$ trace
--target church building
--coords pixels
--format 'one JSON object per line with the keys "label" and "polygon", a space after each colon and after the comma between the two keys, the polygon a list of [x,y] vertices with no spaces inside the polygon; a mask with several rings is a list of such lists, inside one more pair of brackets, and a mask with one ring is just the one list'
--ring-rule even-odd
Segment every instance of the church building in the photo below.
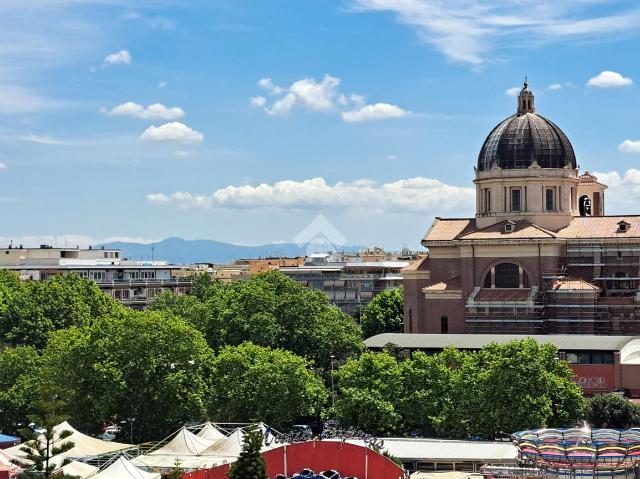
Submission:
{"label": "church building", "polygon": [[587,171],[581,174],[570,141],[558,126],[536,112],[533,93],[525,83],[518,97],[517,112],[500,123],[489,134],[481,148],[475,170],[476,212],[473,218],[436,218],[422,240],[429,254],[403,270],[405,302],[405,333],[575,334],[600,335],[640,335],[640,217],[635,215],[609,216],[605,214],[605,185]]}

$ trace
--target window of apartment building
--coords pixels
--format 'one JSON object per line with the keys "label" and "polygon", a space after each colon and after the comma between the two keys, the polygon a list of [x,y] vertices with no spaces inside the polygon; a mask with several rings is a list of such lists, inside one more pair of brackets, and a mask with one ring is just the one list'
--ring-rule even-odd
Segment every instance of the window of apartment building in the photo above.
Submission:
{"label": "window of apartment building", "polygon": [[518,186],[517,188],[511,188],[511,211],[521,211],[521,190]]}
{"label": "window of apartment building", "polygon": [[554,188],[547,188],[545,191],[545,209],[548,211],[552,211],[555,209],[554,202]]}
{"label": "window of apartment building", "polygon": [[444,333],[448,333],[448,316],[441,316],[440,321],[441,319],[441,333],[446,334]]}
{"label": "window of apartment building", "polygon": [[101,271],[94,271],[89,273],[89,278],[95,280],[104,280],[106,277],[106,273]]}
{"label": "window of apartment building", "polygon": [[154,271],[142,271],[140,274],[141,279],[155,279],[156,276],[156,272]]}

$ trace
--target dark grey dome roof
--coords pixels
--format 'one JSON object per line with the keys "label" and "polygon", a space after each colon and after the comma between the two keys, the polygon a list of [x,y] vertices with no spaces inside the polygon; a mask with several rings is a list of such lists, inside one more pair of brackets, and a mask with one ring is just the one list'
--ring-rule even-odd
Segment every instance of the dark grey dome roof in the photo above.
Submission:
{"label": "dark grey dome roof", "polygon": [[477,170],[482,171],[491,169],[494,164],[502,169],[524,169],[532,165],[534,161],[542,168],[563,168],[567,166],[576,169],[576,159],[571,143],[559,127],[549,120],[535,113],[533,105],[533,95],[525,83],[518,99],[518,114],[508,117],[495,127],[485,141],[479,154]]}

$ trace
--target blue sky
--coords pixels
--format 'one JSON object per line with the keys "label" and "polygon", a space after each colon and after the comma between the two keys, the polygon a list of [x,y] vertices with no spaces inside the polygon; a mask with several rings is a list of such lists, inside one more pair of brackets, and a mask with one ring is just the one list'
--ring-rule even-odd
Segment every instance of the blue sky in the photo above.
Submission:
{"label": "blue sky", "polygon": [[515,97],[508,95],[528,75],[539,112],[556,122],[572,140],[581,168],[598,172],[609,185],[607,212],[637,212],[636,199],[640,197],[640,139],[639,108],[640,7],[633,1],[579,0],[554,1],[502,0],[226,0],[202,1],[141,0],[1,0],[0,5],[0,205],[4,214],[0,241],[89,243],[118,237],[151,240],[172,236],[214,239],[248,245],[290,240],[321,213],[353,244],[377,244],[390,248],[415,247],[435,216],[473,215],[473,167],[484,138],[497,122],[515,111]]}

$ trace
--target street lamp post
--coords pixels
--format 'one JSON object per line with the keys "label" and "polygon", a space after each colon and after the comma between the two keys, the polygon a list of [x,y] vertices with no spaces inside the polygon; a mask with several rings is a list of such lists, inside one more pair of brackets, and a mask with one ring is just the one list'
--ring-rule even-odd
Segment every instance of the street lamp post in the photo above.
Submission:
{"label": "street lamp post", "polygon": [[331,359],[331,385],[332,403],[332,407],[335,411],[335,398],[334,377],[334,365],[335,355],[332,354],[330,357]]}

